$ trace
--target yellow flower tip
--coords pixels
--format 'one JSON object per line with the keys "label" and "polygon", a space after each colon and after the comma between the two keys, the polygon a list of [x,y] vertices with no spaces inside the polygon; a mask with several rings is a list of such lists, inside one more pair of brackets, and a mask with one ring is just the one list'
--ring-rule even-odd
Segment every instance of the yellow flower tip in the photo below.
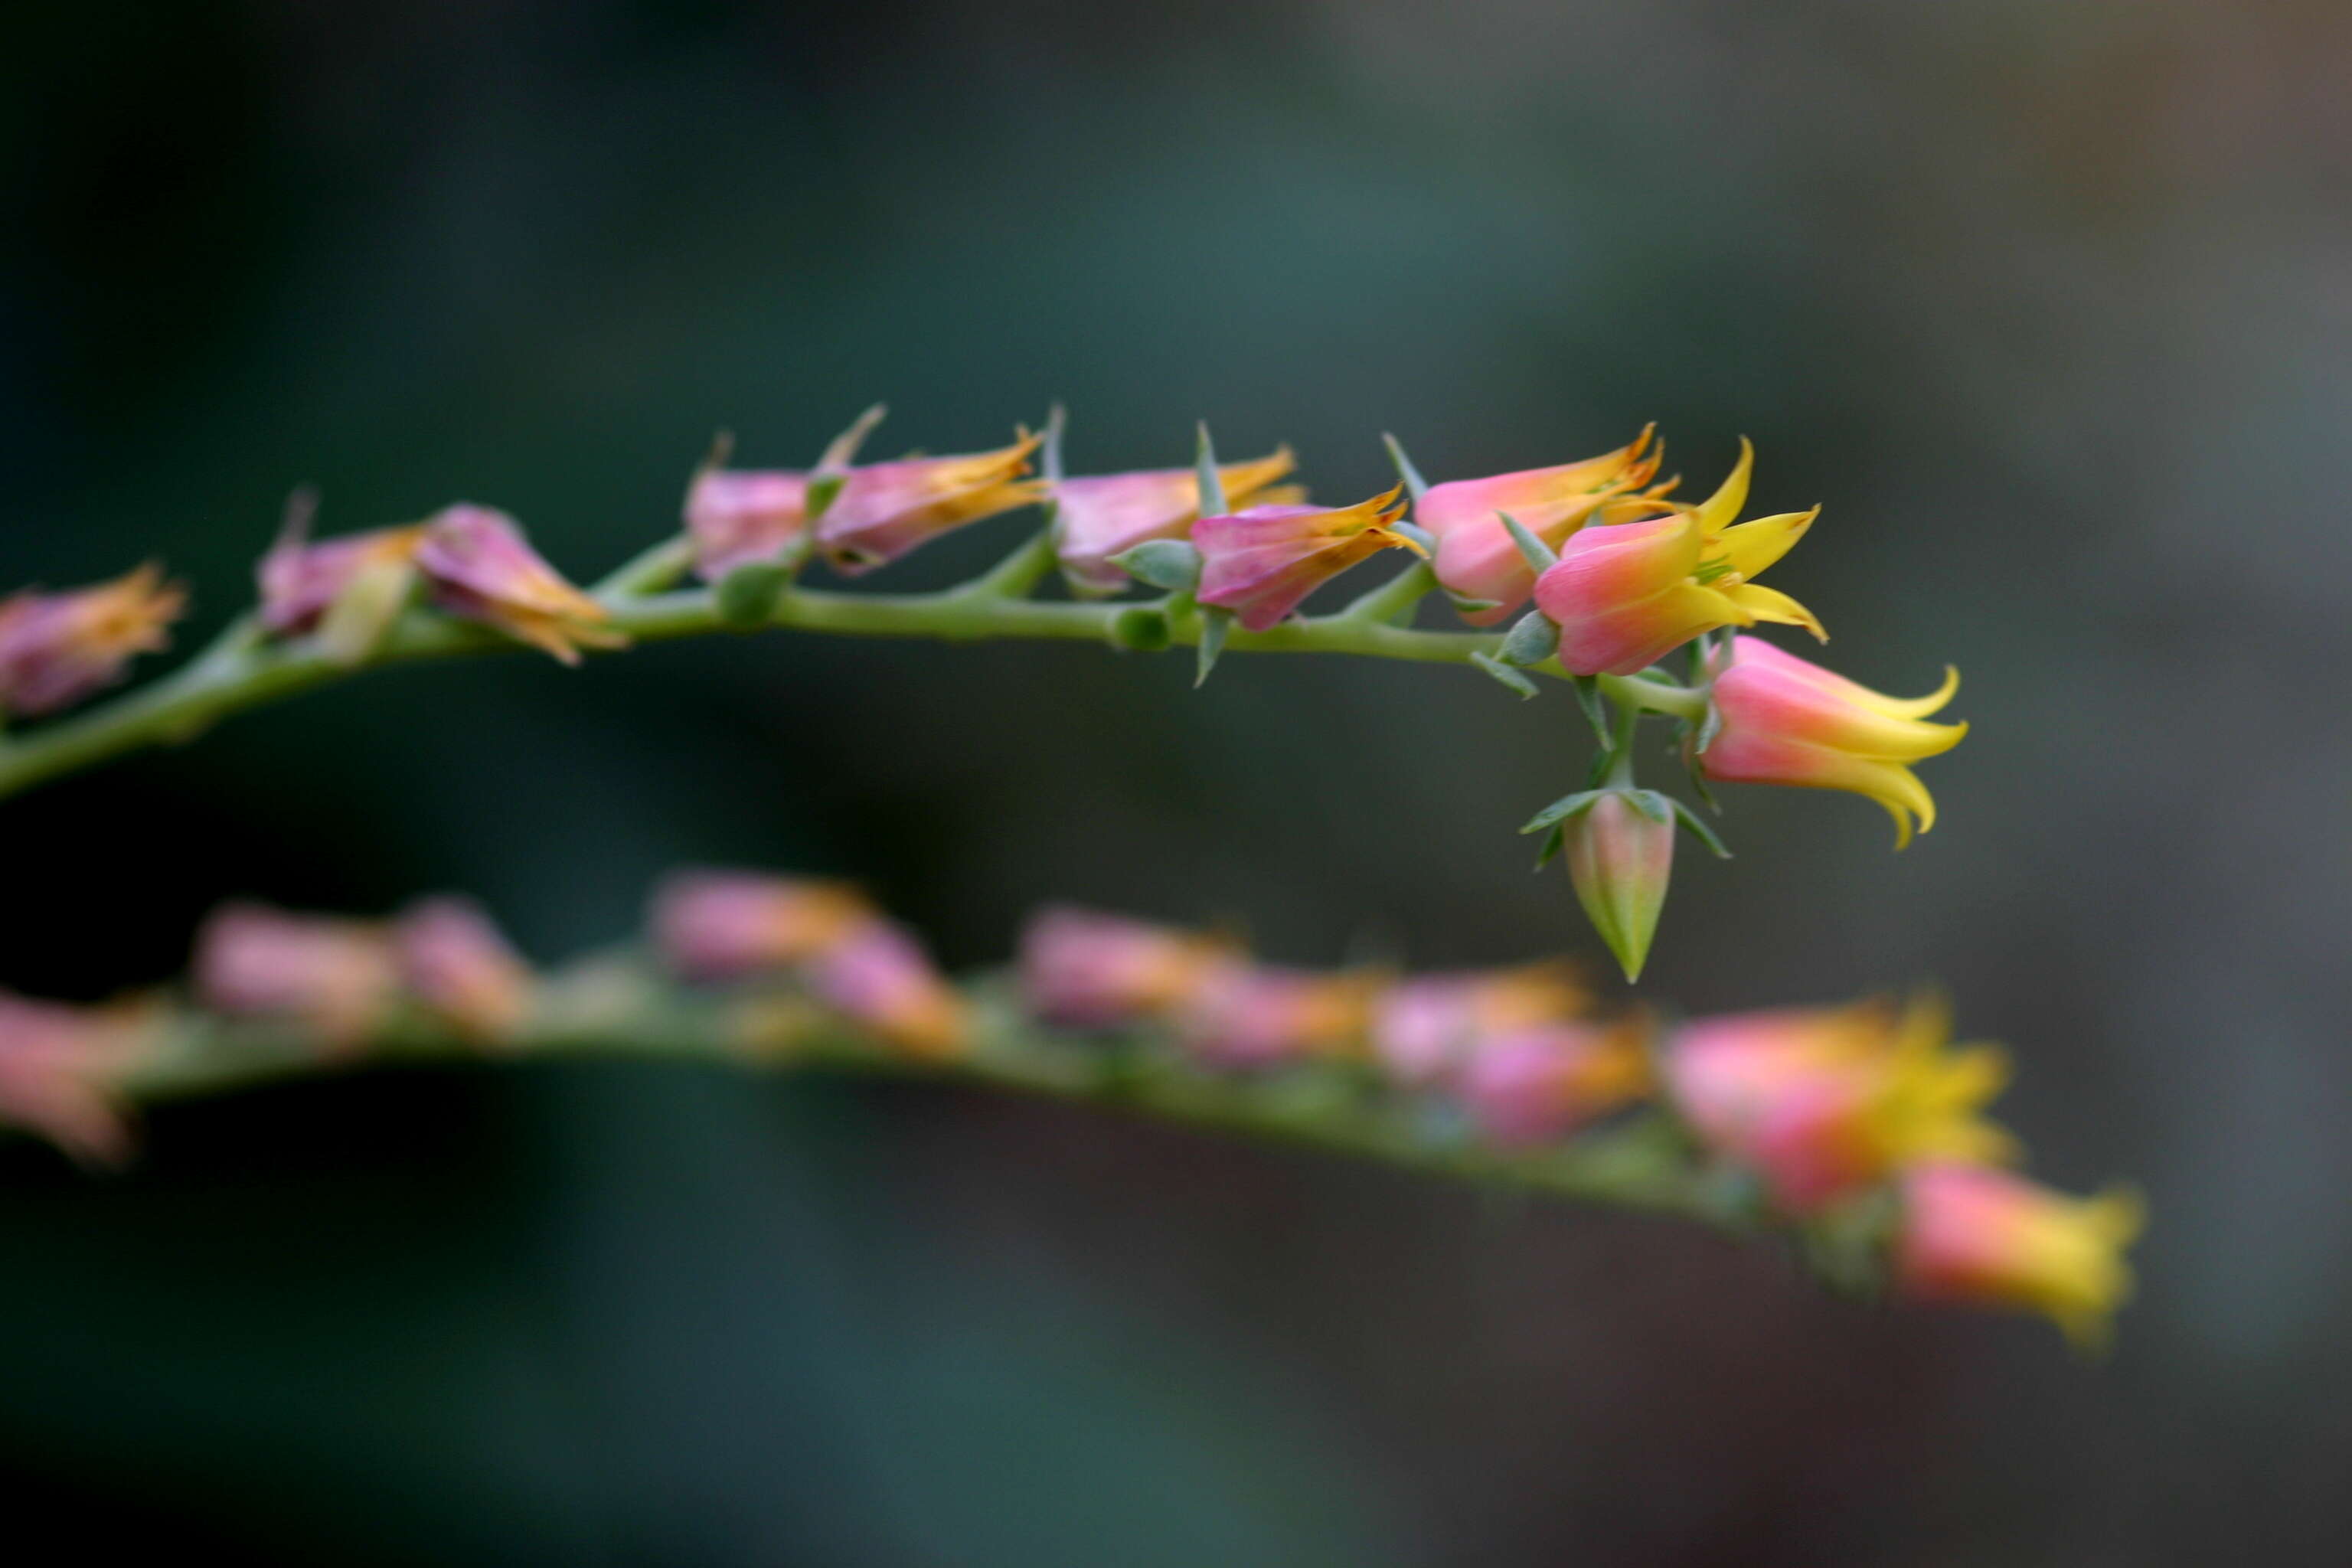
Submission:
{"label": "yellow flower tip", "polygon": [[1752,443],[1743,435],[1740,438],[1741,453],[1732,470],[1712,496],[1698,508],[1703,525],[1708,532],[1719,532],[1733,522],[1747,500],[1751,479],[1754,456]]}

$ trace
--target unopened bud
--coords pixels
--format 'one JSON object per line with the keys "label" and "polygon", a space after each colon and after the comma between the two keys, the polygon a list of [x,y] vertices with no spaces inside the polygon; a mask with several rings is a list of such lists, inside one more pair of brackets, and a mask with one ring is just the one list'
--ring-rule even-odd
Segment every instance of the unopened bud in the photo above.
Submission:
{"label": "unopened bud", "polygon": [[1602,794],[1566,824],[1564,845],[1572,884],[1587,917],[1618,960],[1629,982],[1639,979],[1668,889],[1675,829],[1675,814],[1666,799],[1652,791],[1613,790]]}

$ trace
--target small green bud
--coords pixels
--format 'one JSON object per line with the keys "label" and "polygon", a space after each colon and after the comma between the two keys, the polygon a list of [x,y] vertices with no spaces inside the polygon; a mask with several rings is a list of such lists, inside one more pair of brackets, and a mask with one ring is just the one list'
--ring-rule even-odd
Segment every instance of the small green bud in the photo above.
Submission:
{"label": "small green bud", "polygon": [[793,568],[790,563],[781,561],[751,562],[735,568],[719,582],[715,595],[715,605],[720,620],[731,628],[749,629],[767,624],[792,579]]}
{"label": "small green bud", "polygon": [[1167,648],[1172,640],[1167,615],[1156,605],[1136,605],[1123,607],[1113,616],[1108,628],[1108,639],[1114,647],[1130,651],[1155,652]]}
{"label": "small green bud", "polygon": [[1556,654],[1559,640],[1559,628],[1539,611],[1531,610],[1518,619],[1504,637],[1498,655],[1502,661],[1514,666],[1528,667],[1540,664]]}
{"label": "small green bud", "polygon": [[1675,816],[1667,799],[1651,791],[1611,790],[1566,822],[1565,850],[1572,884],[1585,913],[1621,964],[1629,982],[1638,979],[1650,948],[1669,882],[1675,832]]}

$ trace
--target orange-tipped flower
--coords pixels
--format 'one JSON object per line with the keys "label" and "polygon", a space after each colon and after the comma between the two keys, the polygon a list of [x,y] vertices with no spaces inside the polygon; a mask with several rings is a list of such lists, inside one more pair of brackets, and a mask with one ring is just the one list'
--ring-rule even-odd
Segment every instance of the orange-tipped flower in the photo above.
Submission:
{"label": "orange-tipped flower", "polygon": [[466,1038],[482,1045],[503,1043],[513,1037],[530,1013],[536,984],[531,971],[486,912],[469,899],[441,897],[421,901],[403,912],[394,926],[392,937],[401,981],[408,996],[441,1023]]}
{"label": "orange-tipped flower", "polygon": [[689,982],[723,982],[776,973],[803,963],[877,916],[864,894],[846,883],[731,871],[686,871],[669,877],[656,892],[650,921],[656,948],[673,972]]}
{"label": "orange-tipped flower", "polygon": [[2077,1344],[2094,1348],[2105,1342],[2114,1311],[2129,1297],[2133,1277],[2121,1254],[2144,1227],[2144,1207],[2134,1194],[2116,1190],[2091,1199],[2073,1198],[2010,1173],[1965,1163],[1938,1162],[1908,1172],[1902,1184],[1902,1215],[1893,1250],[1896,1288],[1913,1298],[2006,1307],[2046,1314]]}
{"label": "orange-tipped flower", "polygon": [[181,587],[163,582],[160,568],[151,563],[112,582],[57,595],[25,591],[0,602],[0,717],[39,715],[68,707],[119,681],[136,655],[162,650],[169,642],[166,627],[183,613],[186,598]]}
{"label": "orange-tipped flower", "polygon": [[816,543],[835,570],[854,576],[879,567],[946,531],[1037,501],[1045,493],[1043,481],[1023,479],[1044,436],[1025,433],[1013,445],[982,454],[904,459],[851,468],[816,526]]}
{"label": "orange-tipped flower", "polygon": [[[1131,579],[1111,559],[1134,546],[1157,539],[1181,539],[1199,516],[1200,492],[1196,468],[1138,471],[1065,479],[1053,486],[1058,557],[1074,592],[1085,597],[1113,594],[1127,586]],[[1275,484],[1295,468],[1295,458],[1286,446],[1263,458],[1222,466],[1218,473],[1230,508],[1290,503],[1303,500],[1303,490]]]}
{"label": "orange-tipped flower", "polygon": [[1666,1080],[1683,1117],[1711,1150],[1757,1173],[1778,1206],[1790,1213],[1811,1213],[1917,1162],[1935,1159],[2000,1160],[2014,1154],[2013,1140],[1980,1114],[2007,1081],[2007,1060],[1994,1046],[1950,1047],[1948,1015],[1939,1003],[1924,999],[1899,1012],[1874,1002],[1847,1008],[1777,1010],[1696,1020],[1676,1032],[1668,1058]]}
{"label": "orange-tipped flower", "polygon": [[86,1165],[117,1166],[128,1160],[132,1142],[117,1082],[152,1046],[156,1034],[151,1012],[135,1006],[84,1007],[30,1000],[0,990],[0,1125],[15,1125],[40,1136]]}
{"label": "orange-tipped flower", "polygon": [[1885,696],[1754,637],[1733,638],[1728,666],[1716,677],[1713,690],[1722,726],[1697,760],[1706,775],[1715,780],[1842,789],[1865,795],[1885,807],[1896,824],[1898,848],[1911,840],[1914,816],[1922,833],[1935,825],[1935,802],[1908,765],[1950,750],[1967,734],[1968,725],[1924,722],[1947,704],[1958,689],[1958,674],[1948,668],[1943,686],[1925,698],[1906,700]]}
{"label": "orange-tipped flower", "polygon": [[385,1016],[399,990],[399,968],[387,934],[380,924],[335,918],[292,914],[256,904],[231,902],[208,916],[198,934],[193,970],[198,995],[205,1006],[223,1014],[285,1022],[315,1034],[326,1045],[343,1047],[357,1043]]}
{"label": "orange-tipped flower", "polygon": [[816,485],[830,480],[835,488],[845,479],[858,448],[884,417],[886,409],[878,404],[867,409],[830,444],[813,470],[737,470],[724,467],[733,447],[731,435],[722,431],[691,481],[683,508],[683,520],[693,545],[698,573],[707,581],[717,582],[738,566],[782,559],[807,536]]}
{"label": "orange-tipped flower", "polygon": [[1672,483],[1647,489],[1663,458],[1663,444],[1652,446],[1653,426],[1625,447],[1581,462],[1433,485],[1414,508],[1416,521],[1439,540],[1433,564],[1438,582],[1460,599],[1493,602],[1494,608],[1465,613],[1472,625],[1494,625],[1508,616],[1528,600],[1537,576],[1500,519],[1505,513],[1555,551],[1588,522],[1636,520],[1667,507],[1661,499]]}
{"label": "orange-tipped flower", "polygon": [[1464,1105],[1486,1137],[1503,1145],[1525,1145],[1557,1140],[1643,1095],[1651,1083],[1646,1047],[1647,1026],[1642,1019],[1630,1019],[1612,1025],[1584,1023],[1544,1025],[1505,1033],[1480,1042],[1461,1074]]}
{"label": "orange-tipped flower", "polygon": [[610,627],[607,609],[567,582],[531,548],[514,519],[496,510],[461,502],[445,509],[427,522],[415,557],[418,566],[431,584],[435,601],[453,614],[488,625],[568,664],[578,663],[580,647],[611,648],[625,646],[627,637]]}
{"label": "orange-tipped flower", "polygon": [[1234,946],[1226,941],[1069,906],[1051,906],[1033,916],[1021,935],[1019,963],[1023,997],[1030,1014],[1045,1022],[1077,1028],[1108,1028],[1167,1016],[1226,966],[1241,962]]}
{"label": "orange-tipped flower", "polygon": [[877,918],[861,923],[813,956],[805,971],[810,989],[821,1001],[902,1052],[935,1060],[960,1053],[968,1039],[969,1025],[963,999],[940,975],[918,941],[898,924]]}
{"label": "orange-tipped flower", "polygon": [[1231,610],[1244,629],[1262,632],[1283,619],[1321,584],[1382,550],[1401,546],[1422,553],[1422,547],[1392,529],[1404,514],[1402,486],[1361,503],[1336,509],[1294,504],[1262,505],[1194,522],[1190,534],[1202,559],[1198,598],[1200,604]]}
{"label": "orange-tipped flower", "polygon": [[1506,969],[1431,973],[1408,978],[1381,993],[1374,1007],[1370,1035],[1373,1055],[1392,1079],[1407,1086],[1426,1087],[1451,1081],[1471,1051],[1483,1040],[1531,1026],[1574,1022],[1591,999],[1565,963],[1548,962]]}
{"label": "orange-tipped flower", "polygon": [[1239,964],[1223,967],[1185,1003],[1179,1026],[1187,1048],[1204,1063],[1223,1068],[1255,1068],[1355,1054],[1362,1043],[1377,984],[1368,976],[1351,973],[1326,973],[1271,966]]}

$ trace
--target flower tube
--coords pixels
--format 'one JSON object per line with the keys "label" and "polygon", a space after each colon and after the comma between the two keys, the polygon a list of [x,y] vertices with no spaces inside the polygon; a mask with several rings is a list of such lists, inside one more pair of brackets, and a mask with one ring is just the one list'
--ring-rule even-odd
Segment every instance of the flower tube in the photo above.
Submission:
{"label": "flower tube", "polygon": [[1192,539],[1202,556],[1198,603],[1232,611],[1244,630],[1265,631],[1282,620],[1320,584],[1382,550],[1399,546],[1422,553],[1422,547],[1392,529],[1404,515],[1402,486],[1351,507],[1332,509],[1292,504],[1261,505],[1227,515],[1202,519],[1192,525]]}
{"label": "flower tube", "polygon": [[722,432],[689,485],[681,515],[694,550],[697,573],[714,584],[740,566],[783,559],[802,544],[809,533],[811,510],[827,493],[817,487],[829,483],[835,495],[847,475],[857,450],[885,416],[885,407],[878,404],[867,409],[830,444],[813,470],[740,470],[725,467],[733,447],[731,435]]}
{"label": "flower tube", "polygon": [[289,913],[257,904],[233,902],[215,910],[199,930],[193,968],[196,993],[205,1005],[224,1015],[279,1020],[311,1032],[331,1047],[356,1045],[385,1016],[399,990],[398,965],[384,928],[372,922]]}
{"label": "flower tube", "polygon": [[1181,1040],[1197,1059],[1213,1067],[1249,1069],[1353,1055],[1363,1040],[1376,984],[1369,976],[1349,973],[1331,974],[1275,966],[1237,964],[1220,970],[1185,1003],[1179,1020]]}
{"label": "flower tube", "polygon": [[530,547],[515,520],[498,510],[460,502],[446,509],[425,523],[415,563],[431,584],[435,601],[452,614],[485,624],[569,664],[579,663],[581,647],[610,648],[626,646],[626,637],[605,624],[611,618],[605,607],[567,582]]}
{"label": "flower tube", "polygon": [[935,1059],[957,1055],[966,1044],[970,1026],[961,997],[941,976],[916,938],[897,923],[877,918],[866,921],[813,955],[805,968],[808,987],[821,1001],[894,1047],[914,1057]]}
{"label": "flower tube", "polygon": [[1038,911],[1024,929],[1018,948],[1022,994],[1029,1012],[1043,1022],[1075,1028],[1110,1028],[1166,1016],[1213,979],[1218,970],[1242,961],[1230,942],[1096,911],[1057,905]]}
{"label": "flower tube", "polygon": [[163,581],[160,568],[151,563],[110,583],[54,595],[26,591],[0,602],[0,717],[33,717],[68,707],[119,681],[136,655],[162,650],[169,642],[166,627],[185,609],[185,592]]}
{"label": "flower tube", "polygon": [[2093,1348],[2105,1342],[2114,1311],[2129,1297],[2133,1276],[2121,1253],[2144,1227],[2144,1206],[2134,1194],[2117,1189],[2091,1199],[2075,1199],[2010,1173],[1967,1163],[1937,1162],[1910,1171],[1902,1183],[1902,1212],[1892,1252],[1895,1289],[1911,1298],[2036,1311],[2050,1317],[2076,1344]]}
{"label": "flower tube", "polygon": [[1645,1093],[1651,1080],[1646,1050],[1647,1025],[1638,1018],[1610,1025],[1589,1023],[1543,1025],[1507,1032],[1483,1040],[1471,1054],[1462,1073],[1462,1102],[1484,1135],[1499,1145],[1522,1146],[1558,1140]]}
{"label": "flower tube", "polygon": [[[1132,580],[1111,559],[1137,545],[1156,539],[1181,539],[1199,517],[1200,495],[1198,470],[1191,467],[1066,479],[1054,485],[1057,557],[1074,593],[1089,597],[1117,593]],[[1285,446],[1264,458],[1220,466],[1219,476],[1229,508],[1302,502],[1304,489],[1276,484],[1295,468],[1294,455]]]}
{"label": "flower tube", "polygon": [[851,468],[816,526],[815,542],[834,569],[850,576],[865,574],[902,556],[929,540],[958,528],[1037,501],[1045,494],[1044,481],[1023,478],[1044,436],[1024,433],[1014,444],[991,452],[952,457],[910,458]]}
{"label": "flower tube", "polygon": [[1373,1056],[1393,1080],[1413,1088],[1452,1082],[1473,1048],[1489,1037],[1535,1026],[1572,1022],[1580,1016],[1591,997],[1565,963],[1546,962],[1512,968],[1422,974],[1401,981],[1380,994],[1371,1016],[1370,1039]]}
{"label": "flower tube", "polygon": [[649,921],[656,949],[672,972],[688,982],[711,983],[745,979],[788,970],[837,942],[878,914],[864,895],[847,883],[733,871],[698,870],[678,872],[666,879],[655,893]]}
{"label": "flower tube", "polygon": [[1646,489],[1663,458],[1663,443],[1652,446],[1653,425],[1624,447],[1580,462],[1433,485],[1414,506],[1415,521],[1439,540],[1433,564],[1439,583],[1459,599],[1491,602],[1493,608],[1465,612],[1465,618],[1476,626],[1496,625],[1527,603],[1537,575],[1500,519],[1506,513],[1554,551],[1589,522],[1633,521],[1670,506],[1662,500],[1672,482]]}
{"label": "flower tube", "polygon": [[131,1153],[131,1137],[117,1080],[153,1046],[155,1023],[145,1009],[121,1006],[85,1007],[32,1000],[0,990],[0,1125],[17,1126],[44,1138],[86,1166],[121,1166]]}
{"label": "flower tube", "polygon": [[423,900],[402,912],[392,932],[396,964],[405,994],[436,1019],[476,1044],[494,1044],[511,1039],[529,1014],[536,984],[531,971],[485,911],[468,898],[443,897]]}

